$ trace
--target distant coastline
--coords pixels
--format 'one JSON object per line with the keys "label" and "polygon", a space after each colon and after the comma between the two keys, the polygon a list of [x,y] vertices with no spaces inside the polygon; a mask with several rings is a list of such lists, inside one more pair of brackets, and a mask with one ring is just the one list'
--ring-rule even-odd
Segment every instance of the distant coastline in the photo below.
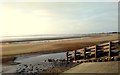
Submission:
{"label": "distant coastline", "polygon": [[[74,39],[78,38],[91,37],[96,37],[96,35],[99,36],[103,35],[107,35],[107,36],[112,34],[116,34],[119,32],[109,32],[107,33],[99,33],[85,34],[53,34],[49,35],[51,34],[45,35],[33,35],[29,36],[31,35],[26,36],[6,36],[1,38],[2,42],[1,40],[0,43],[4,43],[2,44],[6,43],[10,43],[23,42],[37,41],[51,40],[58,40],[65,39],[69,39],[73,38],[71,39],[76,38]],[[7,39],[5,38],[7,37]]]}

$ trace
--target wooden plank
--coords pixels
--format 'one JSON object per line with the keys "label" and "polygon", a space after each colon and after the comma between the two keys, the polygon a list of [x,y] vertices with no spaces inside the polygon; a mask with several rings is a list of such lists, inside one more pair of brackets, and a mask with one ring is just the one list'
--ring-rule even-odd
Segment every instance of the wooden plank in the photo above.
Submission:
{"label": "wooden plank", "polygon": [[[90,52],[86,52],[86,54],[95,54],[95,51],[88,51]],[[80,53],[83,54],[85,53]]]}
{"label": "wooden plank", "polygon": [[114,41],[111,42],[113,43],[118,43],[120,41],[118,40]]}
{"label": "wooden plank", "polygon": [[68,62],[68,58],[69,52],[66,52],[66,59]]}
{"label": "wooden plank", "polygon": [[100,47],[109,45],[109,41],[108,43],[99,44],[98,46]]}
{"label": "wooden plank", "polygon": [[91,54],[95,54],[97,52],[91,52]]}
{"label": "wooden plank", "polygon": [[107,50],[103,50],[103,52],[109,52],[109,49],[105,49]]}
{"label": "wooden plank", "polygon": [[79,51],[83,51],[85,49],[84,48],[76,50],[79,52]]}
{"label": "wooden plank", "polygon": [[115,50],[117,48],[115,47],[111,47],[111,50]]}
{"label": "wooden plank", "polygon": [[109,48],[109,45],[105,46],[101,46],[103,47],[98,46],[98,49],[104,49]]}
{"label": "wooden plank", "polygon": [[[72,56],[68,56],[68,59],[71,58],[72,58]],[[70,60],[68,60],[68,61],[69,61]]]}
{"label": "wooden plank", "polygon": [[111,57],[111,42],[109,42],[109,52],[108,57]]}
{"label": "wooden plank", "polygon": [[73,51],[74,55],[74,61],[76,61],[76,50]]}
{"label": "wooden plank", "polygon": [[86,59],[86,48],[84,48],[84,59]]}
{"label": "wooden plank", "polygon": [[95,46],[89,46],[91,47],[87,47],[87,49],[95,49]]}
{"label": "wooden plank", "polygon": [[97,54],[98,46],[97,44],[95,47],[95,58],[97,58]]}
{"label": "wooden plank", "polygon": [[95,49],[92,49],[91,52],[95,52]]}

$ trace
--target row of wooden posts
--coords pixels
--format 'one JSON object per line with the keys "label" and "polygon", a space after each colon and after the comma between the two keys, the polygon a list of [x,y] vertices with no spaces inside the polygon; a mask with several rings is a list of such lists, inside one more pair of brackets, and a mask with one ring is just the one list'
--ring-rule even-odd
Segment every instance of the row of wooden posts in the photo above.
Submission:
{"label": "row of wooden posts", "polygon": [[[67,51],[66,53],[67,61],[72,61],[83,60],[87,60],[91,58],[92,60],[93,58],[96,59],[101,57],[105,57],[105,56],[109,58],[112,58],[110,57],[114,56],[112,52],[112,51],[116,51],[117,55],[119,55],[119,50],[120,52],[119,48],[118,50],[116,50],[120,42],[118,40],[116,41],[111,41],[106,43],[100,44],[94,46],[88,47],[82,49],[74,50],[71,52],[72,51]],[[91,55],[93,57],[89,57],[87,58],[88,55]],[[107,53],[107,56],[105,55],[104,54]],[[103,56],[102,54],[103,53]]]}

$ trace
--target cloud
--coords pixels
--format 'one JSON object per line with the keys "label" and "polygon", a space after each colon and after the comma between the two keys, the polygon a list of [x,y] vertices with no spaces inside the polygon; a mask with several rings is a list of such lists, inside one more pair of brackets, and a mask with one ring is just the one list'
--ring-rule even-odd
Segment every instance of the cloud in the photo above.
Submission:
{"label": "cloud", "polygon": [[31,3],[26,3],[22,2],[24,3],[5,3],[3,8],[5,9],[3,11],[5,19],[4,32],[3,34],[4,36],[9,35],[13,36],[16,35],[25,35],[42,34],[76,34],[98,32],[117,31],[117,15],[118,17],[117,3],[88,3],[90,2],[84,3],[79,2],[77,3]]}

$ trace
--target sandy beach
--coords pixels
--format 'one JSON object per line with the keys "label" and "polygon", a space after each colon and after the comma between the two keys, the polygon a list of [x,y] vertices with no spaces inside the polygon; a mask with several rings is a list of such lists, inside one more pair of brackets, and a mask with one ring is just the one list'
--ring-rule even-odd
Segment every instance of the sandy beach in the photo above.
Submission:
{"label": "sandy beach", "polygon": [[94,37],[81,40],[77,39],[79,40],[75,39],[77,40],[69,40],[57,41],[53,42],[39,43],[33,43],[17,44],[12,43],[8,44],[4,44],[0,45],[1,47],[2,45],[2,56],[3,62],[6,62],[6,57],[7,59],[7,60],[11,60],[11,57],[15,56],[13,55],[26,54],[41,53],[49,53],[58,52],[62,52],[67,51],[74,50],[82,48],[89,46],[90,46],[101,43],[110,41],[115,40],[119,39],[118,38],[118,35],[116,34],[113,35],[105,36]]}
{"label": "sandy beach", "polygon": [[80,40],[68,40],[56,42],[51,42],[41,43],[37,43],[31,44],[33,43],[28,44],[30,43],[26,44],[2,44],[2,56],[14,55],[19,54],[29,53],[40,52],[45,52],[49,51],[49,53],[54,52],[59,52],[64,51],[77,49],[82,48],[84,47],[93,45],[101,43],[110,41],[115,40],[119,39],[118,38],[118,35],[114,35],[109,36],[97,37],[91,38]]}

